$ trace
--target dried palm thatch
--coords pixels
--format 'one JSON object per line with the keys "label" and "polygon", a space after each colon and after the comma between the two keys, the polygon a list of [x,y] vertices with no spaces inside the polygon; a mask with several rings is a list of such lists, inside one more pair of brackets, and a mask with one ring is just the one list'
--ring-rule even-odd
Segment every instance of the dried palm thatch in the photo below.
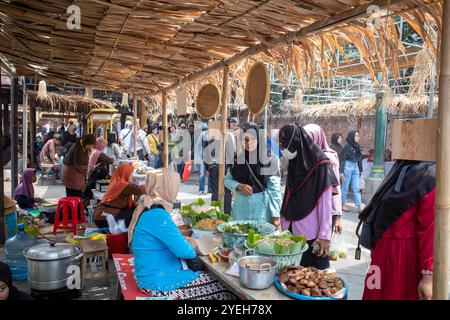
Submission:
{"label": "dried palm thatch", "polygon": [[[43,1],[14,0],[0,2],[0,50],[15,65],[19,75],[39,75],[54,83],[68,82],[88,87],[133,93],[145,96],[175,89],[178,85],[192,83],[214,76],[214,72],[224,65],[229,65],[231,70],[244,59],[260,54],[264,55],[263,61],[284,62],[276,71],[285,81],[291,70],[296,73],[299,82],[305,82],[305,76],[313,77],[313,70],[318,70],[323,77],[330,76],[330,68],[334,50],[342,51],[342,45],[352,42],[356,45],[370,74],[374,75],[376,69],[395,72],[398,68],[395,57],[403,51],[390,16],[396,14],[406,15],[415,28],[426,38],[426,31],[419,21],[433,21],[440,27],[441,2],[436,0],[344,0],[303,1],[285,0],[201,0],[188,2],[179,0],[79,0],[74,3],[80,8],[82,16],[80,30],[68,30],[66,9],[75,2],[71,0],[49,0]],[[380,31],[368,29],[364,23],[368,7],[371,3],[389,10],[383,27]],[[426,40],[431,48],[433,42]]]}
{"label": "dried palm thatch", "polygon": [[[330,104],[303,105],[299,107],[293,104],[285,111],[288,117],[294,115],[300,118],[313,118],[339,116],[345,116],[357,118],[367,115],[375,114],[376,110],[376,100],[374,99],[369,100],[359,99],[354,101],[342,102],[338,102]],[[393,115],[402,114],[426,114],[428,110],[429,97],[425,95],[421,95],[419,96],[397,96],[392,98],[387,101],[386,112]],[[434,105],[437,106],[437,97]]]}
{"label": "dried palm thatch", "polygon": [[73,112],[78,113],[85,113],[87,114],[90,110],[100,108],[113,108],[110,102],[74,95],[66,95],[54,93],[46,93],[45,98],[39,93],[35,91],[27,91],[29,99],[29,104],[34,104],[37,110],[49,112],[69,113]]}

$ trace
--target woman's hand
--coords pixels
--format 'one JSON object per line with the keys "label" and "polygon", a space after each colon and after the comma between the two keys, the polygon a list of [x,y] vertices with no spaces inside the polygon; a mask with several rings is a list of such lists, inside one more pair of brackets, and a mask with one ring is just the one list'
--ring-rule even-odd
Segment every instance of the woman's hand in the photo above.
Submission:
{"label": "woman's hand", "polygon": [[272,222],[274,226],[278,228],[280,224],[280,219],[279,217],[275,217]]}
{"label": "woman's hand", "polygon": [[320,247],[320,251],[318,255],[316,256],[322,257],[326,257],[328,256],[331,243],[331,242],[332,241],[328,240],[317,239],[316,241],[319,243]]}
{"label": "woman's hand", "polygon": [[244,184],[239,184],[236,188],[246,196],[249,196],[253,195],[253,188],[251,186]]}
{"label": "woman's hand", "polygon": [[422,275],[422,278],[418,286],[418,292],[419,300],[431,300],[432,296],[432,292],[433,280],[432,275]]}
{"label": "woman's hand", "polygon": [[333,216],[334,220],[334,232],[337,234],[341,234],[342,232],[342,226],[341,217],[339,216]]}
{"label": "woman's hand", "polygon": [[195,240],[190,237],[186,237],[188,236],[185,237],[188,242],[191,243],[195,250],[196,251],[198,252],[198,246]]}

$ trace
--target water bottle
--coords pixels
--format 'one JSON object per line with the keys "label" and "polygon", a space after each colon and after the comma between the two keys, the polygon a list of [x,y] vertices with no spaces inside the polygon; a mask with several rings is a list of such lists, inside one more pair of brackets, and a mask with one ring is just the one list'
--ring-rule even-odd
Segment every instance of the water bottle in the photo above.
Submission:
{"label": "water bottle", "polygon": [[13,237],[7,240],[5,244],[5,249],[6,263],[10,268],[12,273],[12,277],[14,281],[21,281],[27,279],[27,261],[23,253],[25,249],[36,245],[36,239],[33,237],[25,233],[25,225],[21,222],[18,226],[18,233]]}

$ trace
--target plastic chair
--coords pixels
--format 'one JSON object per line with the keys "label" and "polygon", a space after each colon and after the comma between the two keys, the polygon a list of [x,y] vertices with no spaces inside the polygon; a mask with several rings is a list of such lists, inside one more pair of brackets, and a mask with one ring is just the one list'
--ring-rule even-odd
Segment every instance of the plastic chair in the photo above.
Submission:
{"label": "plastic chair", "polygon": [[[78,224],[86,222],[86,218],[81,197],[64,197],[59,200],[58,203],[56,212],[54,226],[53,230],[53,234],[56,235],[56,233],[59,229],[68,230],[72,230],[74,235],[77,235],[77,230]],[[79,214],[81,214],[81,218],[79,222],[78,218]],[[62,220],[59,219],[62,212]],[[71,218],[68,216],[71,212]]]}

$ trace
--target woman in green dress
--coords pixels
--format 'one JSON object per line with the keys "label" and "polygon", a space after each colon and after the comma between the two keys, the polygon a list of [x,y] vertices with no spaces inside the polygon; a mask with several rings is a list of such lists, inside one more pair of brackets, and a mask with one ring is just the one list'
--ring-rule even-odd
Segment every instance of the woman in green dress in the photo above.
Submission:
{"label": "woman in green dress", "polygon": [[267,149],[258,147],[265,141],[264,136],[260,136],[259,128],[256,123],[249,122],[242,126],[241,139],[243,148],[239,147],[237,158],[232,168],[225,177],[225,186],[235,194],[232,212],[232,216],[234,220],[252,220],[272,223],[277,226],[279,225],[279,215],[281,207],[281,189],[278,163],[275,157],[269,157],[263,162],[262,156]]}

